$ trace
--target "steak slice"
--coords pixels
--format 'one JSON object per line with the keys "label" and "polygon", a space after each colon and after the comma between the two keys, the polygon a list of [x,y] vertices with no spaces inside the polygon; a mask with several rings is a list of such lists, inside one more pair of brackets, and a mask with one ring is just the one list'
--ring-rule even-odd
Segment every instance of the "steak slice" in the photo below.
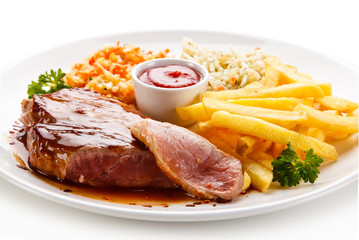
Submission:
{"label": "steak slice", "polygon": [[145,119],[135,124],[131,129],[132,133],[140,140],[148,146],[157,159],[157,164],[164,173],[173,181],[180,186],[186,191],[196,197],[214,199],[220,198],[226,200],[230,200],[236,197],[241,191],[243,184],[243,174],[241,162],[235,158],[221,151],[204,138],[184,128],[167,123],[163,123],[149,119]]}
{"label": "steak slice", "polygon": [[54,93],[40,96],[34,95],[32,99],[22,101],[22,114],[20,120],[24,125],[27,132],[27,146],[29,153],[29,165],[40,172],[64,180],[97,186],[149,187],[170,188],[176,186],[161,171],[156,164],[156,159],[146,146],[132,135],[130,129],[134,124],[143,120],[143,116],[135,109],[116,100],[107,98],[90,90],[73,88],[71,89],[64,89]]}

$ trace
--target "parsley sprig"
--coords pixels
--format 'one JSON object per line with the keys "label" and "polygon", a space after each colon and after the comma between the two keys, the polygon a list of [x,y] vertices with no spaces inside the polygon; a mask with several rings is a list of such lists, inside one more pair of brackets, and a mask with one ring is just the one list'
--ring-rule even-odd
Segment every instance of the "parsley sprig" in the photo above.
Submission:
{"label": "parsley sprig", "polygon": [[273,168],[273,182],[278,181],[282,187],[285,186],[292,187],[290,186],[295,186],[299,183],[302,178],[304,182],[314,183],[318,176],[319,172],[318,168],[323,161],[321,157],[314,154],[312,149],[309,149],[306,153],[305,160],[300,159],[295,151],[292,147],[290,143],[288,143],[287,148],[283,150],[279,157],[272,162]]}
{"label": "parsley sprig", "polygon": [[43,74],[40,75],[37,82],[33,81],[28,86],[28,98],[31,99],[34,94],[39,95],[55,92],[64,88],[72,88],[66,84],[65,83],[63,79],[64,78],[66,74],[62,72],[61,68],[59,68],[57,72],[51,69],[49,74],[47,71]]}

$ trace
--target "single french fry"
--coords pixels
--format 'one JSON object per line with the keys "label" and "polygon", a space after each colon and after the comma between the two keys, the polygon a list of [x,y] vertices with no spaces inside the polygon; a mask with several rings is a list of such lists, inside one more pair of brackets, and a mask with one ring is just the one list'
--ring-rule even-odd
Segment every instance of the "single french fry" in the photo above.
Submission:
{"label": "single french fry", "polygon": [[249,158],[237,155],[237,158],[239,158],[241,162],[243,167],[250,177],[251,178],[252,186],[258,190],[262,192],[265,192],[269,187],[272,181],[273,177],[273,172],[268,169],[261,164]]}
{"label": "single french fry", "polygon": [[324,131],[324,132],[326,136],[326,138],[332,139],[335,140],[340,140],[345,138],[349,136],[349,133],[345,132],[333,132],[325,130]]}
{"label": "single french fry", "polygon": [[344,112],[346,113],[351,112],[358,108],[358,103],[353,102],[336,96],[325,96],[325,97],[317,99],[315,100],[318,102],[324,107],[331,110],[336,110],[340,112]]}
{"label": "single french fry", "polygon": [[198,122],[198,126],[200,131],[206,131],[215,127],[209,122],[211,121],[204,121],[202,122]]}
{"label": "single french fry", "polygon": [[307,98],[303,99],[303,100],[302,104],[307,105],[312,107],[314,103],[314,99],[312,98]]}
{"label": "single french fry", "polygon": [[317,139],[324,142],[326,138],[326,134],[325,133],[322,129],[316,128],[314,128],[310,127],[309,129],[308,127],[307,135],[309,136]]}
{"label": "single french fry", "polygon": [[298,157],[303,160],[305,159],[306,155],[306,151],[296,148],[294,148],[295,152],[296,152]]}
{"label": "single french fry", "polygon": [[272,161],[273,161],[273,157],[270,155],[264,152],[259,151],[255,151],[253,152],[252,152],[247,156],[251,159],[261,164],[271,171],[273,170]]}
{"label": "single french fry", "polygon": [[303,83],[307,82],[308,83],[314,83],[316,84],[322,89],[325,96],[330,96],[332,93],[331,83],[324,83],[313,80],[311,76],[307,74],[299,73],[298,74],[297,69],[289,65],[286,65],[277,60],[273,61],[268,60],[267,59],[266,64],[279,72],[279,77],[278,81],[279,85],[285,84],[302,82]]}
{"label": "single french fry", "polygon": [[283,144],[277,143],[273,143],[272,146],[271,152],[271,156],[276,159],[277,158],[281,155],[279,154],[287,147]]}
{"label": "single french fry", "polygon": [[254,150],[254,146],[258,140],[258,138],[251,136],[243,136],[239,138],[237,142],[236,152],[241,155],[247,155]]}
{"label": "single french fry", "polygon": [[308,127],[301,124],[299,124],[294,128],[292,130],[301,134],[307,135],[308,129]]}
{"label": "single french fry", "polygon": [[213,138],[226,144],[232,149],[236,150],[239,139],[243,137],[242,136],[241,134],[233,130],[226,128],[216,127],[212,125],[208,122],[199,122],[199,126],[201,123],[203,126],[202,130],[200,130],[199,134],[208,139],[209,139]]}
{"label": "single french fry", "polygon": [[[329,131],[325,129],[322,129],[320,130],[324,132],[326,138],[332,139],[335,140],[340,140],[345,138],[348,137],[349,133],[345,132],[335,132]],[[322,112],[336,116],[342,116],[340,112],[337,111],[339,110],[325,110]],[[358,117],[353,115],[352,115],[351,117]],[[347,116],[350,117],[349,113]]]}
{"label": "single french fry", "polygon": [[186,127],[188,129],[193,132],[198,133],[200,130],[198,122],[195,122],[195,123],[191,125]]}
{"label": "single french fry", "polygon": [[287,98],[239,98],[241,99],[226,100],[229,102],[234,104],[238,104],[247,106],[258,107],[273,109],[279,110],[292,111],[298,103],[302,103],[306,105],[312,106],[314,100],[312,99]]}
{"label": "single french fry", "polygon": [[279,75],[280,75],[279,71],[268,65],[266,65],[265,68],[265,73],[263,83],[263,87],[274,87],[279,85]]}
{"label": "single french fry", "polygon": [[321,98],[325,96],[323,91],[317,84],[313,83],[305,83],[296,83],[288,84],[270,88],[260,88],[256,89],[248,88],[243,88],[235,90],[226,90],[214,92],[215,91],[208,91],[203,94],[203,97],[214,98],[212,99],[223,100],[243,98],[276,98],[283,97],[306,98]]}
{"label": "single french fry", "polygon": [[338,154],[334,146],[328,144],[320,141],[314,138],[295,132],[265,121],[260,119],[251,117],[227,113],[229,112],[220,111],[216,112],[212,115],[211,123],[215,126],[227,128],[237,131],[240,133],[254,136],[269,140],[275,142],[283,144],[291,143],[293,147],[306,151],[309,149],[313,149],[313,153],[332,160],[337,160]]}
{"label": "single french fry", "polygon": [[332,87],[331,83],[327,82],[316,82],[315,80],[316,85],[317,83],[318,85],[322,90],[325,96],[331,96],[332,94]]}
{"label": "single french fry", "polygon": [[191,121],[202,121],[209,120],[205,114],[203,109],[203,105],[202,102],[200,102],[195,104],[183,107],[178,107],[176,110],[177,113],[181,119]]}
{"label": "single french fry", "polygon": [[251,183],[251,179],[247,172],[244,171],[244,173],[243,177],[244,177],[243,181],[242,192],[245,191],[250,187]]}
{"label": "single french fry", "polygon": [[315,127],[319,128],[324,129],[331,132],[339,132],[354,133],[358,132],[358,117],[350,117],[338,116],[330,114],[323,112],[302,104],[298,104],[294,111],[303,112],[307,114],[307,118],[300,123],[309,127]]}
{"label": "single french fry", "polygon": [[[322,129],[322,130],[326,136],[326,138],[334,140],[340,140],[345,138],[348,137],[349,133],[345,132],[337,132],[329,131],[325,129]],[[326,110],[322,112],[336,116],[342,116],[341,113],[336,110]],[[356,118],[358,117],[353,115],[351,117],[356,117]],[[349,114],[346,116],[350,117],[350,115]]]}
{"label": "single french fry", "polygon": [[219,139],[227,143],[234,149],[236,149],[238,144],[239,138],[243,137],[242,136],[242,135],[235,131],[225,128],[215,128],[212,132],[213,135]]}
{"label": "single french fry", "polygon": [[246,106],[238,104],[235,104],[224,101],[220,101],[215,99],[207,98],[203,98],[203,102],[204,110],[205,114],[209,117],[215,112],[220,111],[226,111],[231,113],[249,116],[259,118],[286,128],[291,128],[298,124],[306,118],[305,114],[299,114],[295,112],[291,111],[275,110],[265,108]]}
{"label": "single french fry", "polygon": [[255,148],[254,151],[258,151],[267,152],[271,147],[273,143],[274,142],[264,139],[259,139],[256,143],[254,147]]}

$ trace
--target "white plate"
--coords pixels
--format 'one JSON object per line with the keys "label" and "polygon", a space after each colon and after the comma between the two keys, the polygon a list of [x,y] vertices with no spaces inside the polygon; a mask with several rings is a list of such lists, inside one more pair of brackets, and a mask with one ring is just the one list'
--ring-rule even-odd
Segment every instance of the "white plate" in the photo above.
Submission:
{"label": "white plate", "polygon": [[[358,71],[350,66],[338,60],[307,49],[278,41],[269,39],[225,33],[184,31],[162,31],[160,32],[148,32],[114,35],[89,39],[68,44],[43,52],[25,59],[4,69],[1,76],[0,87],[1,116],[0,121],[0,132],[2,136],[6,135],[11,128],[12,123],[20,116],[20,101],[26,97],[27,85],[32,80],[36,80],[38,75],[50,69],[56,69],[60,67],[66,72],[73,63],[80,61],[96,50],[100,49],[106,44],[114,44],[119,40],[123,43],[133,43],[149,50],[155,50],[169,48],[177,57],[181,50],[181,42],[183,37],[189,37],[200,43],[212,48],[224,48],[228,49],[231,45],[244,52],[257,47],[261,47],[268,53],[280,56],[283,62],[297,66],[301,72],[310,73],[316,80],[331,82],[333,86],[333,94],[357,101]],[[215,207],[205,204],[190,208],[180,204],[173,205],[168,208],[156,207],[149,208],[104,202],[90,199],[64,192],[49,185],[40,180],[27,171],[18,168],[10,152],[7,143],[2,139],[0,143],[0,174],[3,178],[28,191],[45,198],[62,204],[87,211],[108,215],[126,218],[159,221],[204,221],[237,218],[256,215],[294,206],[325,195],[356,180],[357,176],[357,159],[358,153],[357,134],[336,144],[340,155],[338,161],[321,169],[321,174],[315,184],[301,184],[296,187],[284,190],[279,189],[275,184],[265,193],[251,193],[240,197],[232,202],[224,204],[219,204]]]}

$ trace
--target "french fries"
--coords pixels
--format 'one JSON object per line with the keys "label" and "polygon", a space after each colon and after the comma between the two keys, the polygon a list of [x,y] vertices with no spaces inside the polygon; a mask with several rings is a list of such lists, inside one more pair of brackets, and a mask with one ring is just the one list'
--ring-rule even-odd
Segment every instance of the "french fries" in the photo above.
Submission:
{"label": "french fries", "polygon": [[214,135],[206,135],[204,132],[204,136],[212,143],[217,146],[221,150],[230,154],[240,160],[242,164],[244,170],[249,176],[251,181],[251,185],[256,189],[264,193],[268,188],[273,178],[273,173],[262,165],[246,157],[240,155],[236,153],[234,149],[227,143],[222,141]]}
{"label": "french fries", "polygon": [[269,141],[269,140],[257,138],[260,139],[256,142],[254,151],[261,151],[265,152],[269,151],[269,150],[271,147],[273,143],[274,142]]}
{"label": "french fries", "polygon": [[176,110],[178,116],[184,120],[193,121],[202,121],[209,120],[204,112],[203,105],[201,102],[195,104],[183,107],[178,107]]}
{"label": "french fries", "polygon": [[347,117],[330,114],[323,112],[302,104],[298,104],[294,110],[299,112],[306,113],[307,118],[301,122],[304,125],[308,126],[326,129],[327,131],[334,132],[354,133],[358,132],[358,117]]}
{"label": "french fries", "polygon": [[273,143],[272,148],[270,153],[273,158],[275,158],[279,157],[280,153],[285,149],[285,145],[283,144],[277,143]]}
{"label": "french fries", "polygon": [[324,107],[328,109],[340,111],[338,112],[344,112],[346,113],[351,112],[358,108],[358,104],[354,102],[338,97],[334,96],[325,96],[325,97],[317,99],[315,100],[318,102]]}
{"label": "french fries", "polygon": [[253,151],[256,143],[257,143],[258,139],[252,136],[244,136],[239,138],[238,139],[236,148],[236,152],[241,155],[247,155]]}
{"label": "french fries", "polygon": [[233,154],[235,158],[236,157],[240,160],[243,166],[243,167],[250,177],[251,178],[252,186],[256,189],[262,192],[265,192],[269,187],[271,183],[273,178],[273,174],[272,171],[266,168],[261,164],[257,163],[257,162],[245,157],[239,155]]}
{"label": "french fries", "polygon": [[280,73],[277,69],[275,69],[269,65],[267,64],[266,63],[265,70],[265,74],[263,83],[263,87],[274,87],[279,85],[279,81]]}
{"label": "french fries", "polygon": [[303,114],[296,112],[279,110],[275,110],[264,108],[257,107],[245,106],[238,104],[234,104],[223,101],[219,101],[215,99],[207,98],[203,98],[203,102],[204,110],[205,114],[210,117],[214,112],[221,111],[226,111],[232,113],[259,118],[278,125],[288,128],[292,128],[298,123],[302,121],[306,118]]}
{"label": "french fries", "polygon": [[254,90],[251,88],[245,88],[234,90],[225,90],[216,92],[208,91],[203,94],[203,97],[213,98],[219,100],[225,100],[243,98],[274,98],[283,97],[306,98],[322,98],[325,96],[323,90],[315,83],[305,82],[299,82],[297,83],[288,84],[270,88],[259,88]]}
{"label": "french fries", "polygon": [[337,160],[338,154],[336,148],[324,141],[343,139],[354,133],[358,133],[358,104],[342,98],[331,95],[332,89],[330,83],[323,83],[315,81],[307,74],[298,72],[296,67],[281,63],[279,58],[272,57],[266,60],[264,80],[260,82],[254,82],[240,89],[234,90],[226,90],[215,92],[204,92],[202,102],[177,109],[178,115],[187,120],[197,121],[195,129],[200,134],[205,137],[219,148],[235,157],[241,161],[244,169],[244,182],[243,191],[250,186],[262,192],[268,189],[273,178],[273,159],[278,158],[289,142],[300,159],[306,158],[306,151],[312,149],[315,154],[321,156],[326,160]]}
{"label": "french fries", "polygon": [[287,98],[241,98],[227,101],[234,104],[238,104],[246,106],[259,107],[272,109],[279,110],[291,111],[295,108],[298,103],[302,103],[306,105],[311,106],[313,105],[314,101],[312,98],[302,99],[285,97]]}
{"label": "french fries", "polygon": [[242,192],[246,191],[250,186],[251,184],[251,179],[247,172],[244,171],[244,178],[243,183]]}
{"label": "french fries", "polygon": [[319,129],[321,128],[316,128],[310,127],[309,129],[308,127],[307,134],[308,136],[312,137],[324,142],[326,137],[326,135],[324,131],[325,130]]}
{"label": "french fries", "polygon": [[252,152],[247,156],[251,159],[261,164],[271,171],[273,170],[272,161],[273,161],[273,157],[271,155],[261,151],[256,151]]}
{"label": "french fries", "polygon": [[286,129],[276,125],[257,118],[239,115],[232,114],[222,111],[218,111],[220,112],[216,112],[212,115],[211,124],[215,126],[227,128],[237,131],[242,134],[246,134],[258,137],[282,144],[286,144],[291,141],[293,147],[305,151],[312,148],[314,153],[323,157],[333,160],[337,160],[337,152],[334,146],[328,144],[311,137],[297,133],[297,132]]}
{"label": "french fries", "polygon": [[292,66],[283,64],[278,58],[271,58],[266,61],[266,65],[273,69],[272,71],[276,71],[279,73],[278,76],[278,80],[277,80],[279,85],[293,83],[314,83],[318,85],[322,90],[325,95],[326,96],[330,96],[332,92],[331,84],[330,83],[326,83],[318,82],[313,80],[310,75],[297,72],[296,68]]}

